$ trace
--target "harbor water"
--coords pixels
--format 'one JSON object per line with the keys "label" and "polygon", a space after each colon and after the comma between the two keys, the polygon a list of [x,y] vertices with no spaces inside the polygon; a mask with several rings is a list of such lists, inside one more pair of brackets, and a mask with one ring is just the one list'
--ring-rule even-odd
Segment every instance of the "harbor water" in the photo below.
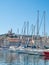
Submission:
{"label": "harbor water", "polygon": [[20,55],[20,53],[12,52],[5,50],[0,50],[0,65],[49,65],[49,57],[45,56],[35,55],[25,54],[21,53]]}

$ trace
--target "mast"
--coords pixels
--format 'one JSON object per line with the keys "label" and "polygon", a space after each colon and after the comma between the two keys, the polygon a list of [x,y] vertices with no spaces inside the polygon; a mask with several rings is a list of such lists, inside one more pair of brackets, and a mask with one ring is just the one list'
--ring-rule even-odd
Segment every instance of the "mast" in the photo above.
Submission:
{"label": "mast", "polygon": [[24,36],[26,33],[26,22],[24,22]]}
{"label": "mast", "polygon": [[27,20],[27,36],[29,33],[29,22]]}
{"label": "mast", "polygon": [[17,34],[19,34],[19,28],[17,28]]}
{"label": "mast", "polygon": [[39,34],[39,9],[37,12],[37,37]]}
{"label": "mast", "polygon": [[34,36],[35,34],[35,24],[34,26]]}
{"label": "mast", "polygon": [[33,37],[33,23],[31,26],[31,34]]}
{"label": "mast", "polygon": [[45,16],[46,12],[44,10],[44,37],[46,33],[45,26]]}

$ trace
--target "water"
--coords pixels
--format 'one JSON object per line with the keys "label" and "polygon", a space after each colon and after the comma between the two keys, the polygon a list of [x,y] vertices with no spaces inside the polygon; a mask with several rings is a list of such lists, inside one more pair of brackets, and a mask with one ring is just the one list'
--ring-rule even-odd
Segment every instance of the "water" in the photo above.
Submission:
{"label": "water", "polygon": [[23,54],[19,54],[14,52],[15,53],[11,52],[4,50],[1,51],[0,49],[0,65],[49,65],[49,57],[44,56],[34,55]]}

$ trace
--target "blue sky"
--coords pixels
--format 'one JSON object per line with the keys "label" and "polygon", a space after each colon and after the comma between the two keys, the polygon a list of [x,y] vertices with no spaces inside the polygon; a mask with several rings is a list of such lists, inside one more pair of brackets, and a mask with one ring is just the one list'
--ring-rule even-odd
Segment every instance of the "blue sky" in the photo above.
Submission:
{"label": "blue sky", "polygon": [[[39,10],[39,14],[40,20],[40,22],[43,14],[43,11],[46,11],[46,32],[49,36],[49,29],[48,31],[49,27],[49,0],[0,0],[0,34],[7,33],[9,29],[10,30],[12,27],[13,31],[13,32],[17,33],[17,28],[19,28],[20,32],[19,32],[20,34],[25,20],[26,22],[29,21],[29,27],[31,27],[31,24],[35,25],[37,21],[37,10]],[[40,30],[40,34],[42,34],[43,30],[43,22],[42,20],[42,25]],[[29,28],[29,33],[31,33],[31,31]]]}

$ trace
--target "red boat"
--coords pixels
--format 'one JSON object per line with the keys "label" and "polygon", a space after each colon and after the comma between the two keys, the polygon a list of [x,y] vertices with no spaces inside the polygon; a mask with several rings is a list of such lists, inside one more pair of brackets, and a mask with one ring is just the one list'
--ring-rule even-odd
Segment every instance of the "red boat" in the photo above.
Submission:
{"label": "red boat", "polygon": [[44,52],[44,55],[49,56],[49,52]]}
{"label": "red boat", "polygon": [[43,53],[45,56],[49,56],[49,49],[47,49],[43,51]]}

